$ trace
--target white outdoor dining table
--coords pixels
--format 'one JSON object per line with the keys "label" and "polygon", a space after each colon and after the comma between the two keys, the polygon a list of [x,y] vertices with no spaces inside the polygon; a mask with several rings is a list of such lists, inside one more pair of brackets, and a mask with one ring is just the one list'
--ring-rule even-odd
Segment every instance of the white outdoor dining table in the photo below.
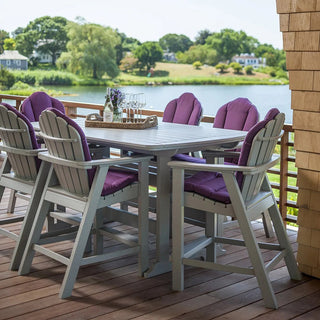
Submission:
{"label": "white outdoor dining table", "polygon": [[[203,124],[196,126],[161,122],[155,127],[141,130],[101,128],[85,127],[85,123],[84,119],[76,119],[76,121],[83,130],[88,142],[100,143],[115,148],[123,149],[156,156],[157,160],[157,196],[156,211],[157,215],[156,230],[156,261],[150,269],[144,275],[148,277],[167,272],[171,270],[171,265],[169,258],[170,206],[171,185],[170,172],[170,168],[166,165],[173,155],[180,153],[204,150],[208,148],[218,148],[229,143],[236,145],[240,141],[244,140],[247,132],[241,131],[213,128],[211,124]],[[39,127],[34,123],[35,128]]]}

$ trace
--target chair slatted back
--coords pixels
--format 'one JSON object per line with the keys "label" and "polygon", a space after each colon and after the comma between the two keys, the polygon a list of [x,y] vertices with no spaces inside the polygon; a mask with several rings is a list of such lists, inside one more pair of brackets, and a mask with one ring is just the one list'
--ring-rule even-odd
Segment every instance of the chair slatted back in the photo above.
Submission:
{"label": "chair slatted back", "polygon": [[[247,166],[257,166],[262,165],[270,161],[274,152],[276,144],[279,138],[284,122],[285,117],[283,113],[279,113],[274,119],[269,121],[256,135],[253,140],[250,152],[248,157]],[[245,201],[249,201],[260,191],[263,181],[265,177],[265,172],[253,175],[245,175],[243,179],[242,188],[242,194]]]}
{"label": "chair slatted back", "polygon": [[[81,137],[77,128],[61,117],[57,116],[54,112],[47,110],[41,113],[41,115],[39,120],[41,132],[49,153],[53,156],[70,160],[79,161],[86,161],[82,145]],[[82,195],[88,195],[90,188],[87,170],[64,166],[58,164],[54,164],[54,167],[57,177],[62,188],[69,192]]]}
{"label": "chair slatted back", "polygon": [[[11,110],[6,106],[0,104],[0,136],[5,146],[16,149],[31,150],[36,148],[30,134],[30,126],[17,111]],[[37,157],[26,154],[20,154],[13,152],[15,150],[13,149],[11,153],[8,149],[7,154],[8,158],[15,176],[25,180],[31,180],[35,181],[38,172],[39,162]]]}

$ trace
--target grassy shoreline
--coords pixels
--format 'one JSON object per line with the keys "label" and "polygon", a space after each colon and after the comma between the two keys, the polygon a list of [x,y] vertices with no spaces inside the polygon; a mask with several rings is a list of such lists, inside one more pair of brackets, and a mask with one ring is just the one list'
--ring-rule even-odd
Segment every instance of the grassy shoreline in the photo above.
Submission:
{"label": "grassy shoreline", "polygon": [[111,86],[115,87],[128,86],[151,86],[174,85],[228,85],[232,86],[237,85],[281,85],[288,84],[288,79],[279,79],[272,77],[267,73],[254,71],[253,75],[236,74],[230,68],[223,73],[219,73],[218,70],[211,66],[204,66],[199,69],[195,69],[192,65],[185,64],[165,63],[156,63],[152,77],[147,77],[145,71],[134,70],[131,74],[122,72],[117,78],[112,80],[107,78],[99,79],[86,78],[78,76],[68,72],[53,70],[42,70],[14,71],[17,82],[13,87],[8,90],[0,91],[1,94],[24,95],[29,95],[36,91],[45,91],[51,95],[61,95],[61,92],[56,92],[47,87],[51,85],[62,86]]}

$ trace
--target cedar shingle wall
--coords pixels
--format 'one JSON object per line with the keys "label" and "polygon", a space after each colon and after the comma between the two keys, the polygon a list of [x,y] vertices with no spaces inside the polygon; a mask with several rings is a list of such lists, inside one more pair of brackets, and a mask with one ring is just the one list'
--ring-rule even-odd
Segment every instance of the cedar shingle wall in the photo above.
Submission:
{"label": "cedar shingle wall", "polygon": [[298,197],[299,212],[298,219],[299,228],[298,235],[298,254],[297,258],[300,270],[307,274],[320,278],[320,0],[277,0],[277,10],[280,20],[280,29],[283,34],[283,45],[287,58],[287,68],[289,72],[289,86],[292,92],[293,126],[295,133],[296,164],[298,168],[298,184],[299,188]]}

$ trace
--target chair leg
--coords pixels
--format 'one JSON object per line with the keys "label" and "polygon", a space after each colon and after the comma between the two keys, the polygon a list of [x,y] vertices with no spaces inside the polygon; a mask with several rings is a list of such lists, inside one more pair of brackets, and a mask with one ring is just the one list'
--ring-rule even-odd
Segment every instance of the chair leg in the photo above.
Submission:
{"label": "chair leg", "polygon": [[245,205],[242,198],[241,193],[235,178],[234,174],[225,174],[224,177],[230,196],[233,207],[238,209],[235,212],[244,241],[246,245],[251,263],[260,288],[265,305],[270,308],[277,309],[277,301],[272,287],[271,282],[268,276],[262,256],[255,236],[252,227],[251,223],[248,219],[245,208]]}
{"label": "chair leg", "polygon": [[34,248],[33,250],[33,245],[39,241],[41,234],[46,218],[50,211],[51,203],[47,201],[43,201],[41,205],[38,208],[35,218],[34,223],[32,227],[24,253],[22,258],[18,273],[20,275],[24,275],[29,273],[32,263],[35,252]]}
{"label": "chair leg", "polygon": [[245,242],[252,265],[253,266],[255,275],[258,281],[259,286],[262,293],[262,296],[266,306],[270,308],[277,309],[277,301],[272,287],[271,282],[267,273],[264,262],[253,231],[250,221],[247,220],[244,210],[238,209],[237,216],[240,228]]}
{"label": "chair leg", "polygon": [[268,210],[266,210],[266,211],[262,213],[262,219],[265,232],[267,238],[274,237],[275,235],[273,229],[271,219]]}
{"label": "chair leg", "polygon": [[[217,219],[217,214],[207,212],[206,215],[206,225],[205,232],[207,237],[215,238],[217,234],[217,223],[218,217]],[[206,261],[215,262],[216,262],[217,250],[217,246],[219,246],[219,244],[215,244],[214,239],[211,244],[206,247]]]}
{"label": "chair leg", "polygon": [[69,297],[72,293],[75,281],[76,280],[83,256],[87,243],[87,241],[90,235],[91,229],[93,223],[96,210],[93,206],[93,204],[90,204],[84,213],[80,225],[75,241],[74,245],[65,274],[60,291],[59,297],[63,299]]}
{"label": "chair leg", "polygon": [[11,189],[8,203],[8,207],[7,212],[9,213],[13,213],[14,211],[15,206],[16,202],[16,190]]}
{"label": "chair leg", "polygon": [[182,261],[184,254],[184,206],[183,208],[184,199],[183,190],[184,170],[173,170],[172,178],[173,182],[173,199],[175,199],[172,204],[172,228],[174,231],[172,235],[172,276],[173,278],[172,289],[178,291],[183,291],[184,287],[184,267]]}
{"label": "chair leg", "polygon": [[[297,265],[297,263],[291,246],[284,226],[283,223],[281,215],[278,208],[276,204],[269,208],[269,210],[270,216],[273,222],[274,227],[276,235],[278,239],[279,243],[282,248],[286,248],[287,252],[286,256],[284,258],[288,271],[290,275],[291,279],[297,280],[301,280],[302,277]],[[275,198],[274,201],[276,201]]]}

